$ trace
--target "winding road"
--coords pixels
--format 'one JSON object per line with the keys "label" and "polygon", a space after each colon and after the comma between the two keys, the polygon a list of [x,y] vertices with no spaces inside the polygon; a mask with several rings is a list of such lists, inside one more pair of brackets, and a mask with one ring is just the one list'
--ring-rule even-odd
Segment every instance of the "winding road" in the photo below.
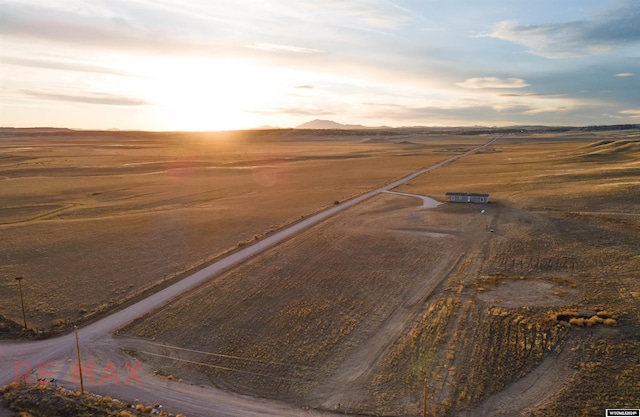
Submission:
{"label": "winding road", "polygon": [[[418,171],[378,189],[368,192],[299,222],[260,241],[228,256],[168,287],[140,301],[79,329],[78,333],[82,348],[83,361],[94,360],[96,364],[113,362],[123,370],[128,359],[120,350],[127,343],[114,339],[113,332],[135,319],[163,305],[176,297],[231,268],[327,219],[340,212],[382,193],[387,192],[419,176],[473,153],[494,143],[499,137],[494,137],[490,142]],[[305,404],[291,405],[237,395],[201,385],[171,382],[151,375],[151,370],[140,364],[141,369],[136,369],[135,374],[130,376],[130,384],[122,383],[126,378],[126,374],[111,380],[109,385],[94,381],[86,387],[92,391],[122,399],[137,398],[152,404],[161,399],[167,410],[184,413],[190,416],[318,416],[331,414],[304,410]],[[41,375],[47,374],[55,377],[66,386],[78,386],[70,372],[66,372],[75,359],[75,337],[73,333],[51,339],[22,343],[6,342],[0,343],[0,385],[10,383],[31,366],[34,374],[39,370]]]}

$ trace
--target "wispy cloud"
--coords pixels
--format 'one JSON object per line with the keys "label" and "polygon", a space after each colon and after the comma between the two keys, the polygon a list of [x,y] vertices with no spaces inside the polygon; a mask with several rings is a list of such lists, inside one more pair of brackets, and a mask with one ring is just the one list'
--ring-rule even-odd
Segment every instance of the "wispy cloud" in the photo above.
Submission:
{"label": "wispy cloud", "polygon": [[[62,51],[96,56],[110,54],[177,58],[182,57],[202,57],[210,59],[239,59],[258,61],[263,65],[284,68],[301,68],[312,71],[322,71],[327,68],[366,66],[370,73],[374,71],[372,66],[397,68],[398,59],[406,59],[407,55],[400,45],[386,35],[412,22],[412,16],[389,2],[381,0],[329,0],[325,2],[299,2],[295,0],[280,0],[258,4],[251,0],[218,0],[211,2],[168,0],[154,2],[143,0],[113,0],[87,3],[77,0],[39,2],[33,1],[3,3],[0,15],[0,35],[5,43],[18,50],[25,45],[39,45]],[[389,43],[379,43],[375,49],[371,47],[372,38],[390,38]],[[388,59],[389,54],[395,55],[394,60]]]}
{"label": "wispy cloud", "polygon": [[[325,0],[324,2],[312,3],[303,7],[308,7],[316,15],[333,16],[337,25],[349,25],[354,28],[364,28],[370,30],[392,30],[401,28],[413,20],[410,12],[396,5],[392,2],[377,0]],[[305,4],[294,0],[296,5]]]}
{"label": "wispy cloud", "polygon": [[515,21],[502,21],[495,26],[493,32],[487,35],[481,35],[518,43],[524,45],[530,53],[552,59],[576,57],[608,52],[618,47],[634,44],[640,42],[640,2],[628,2],[626,7],[593,19],[537,25],[520,25]]}
{"label": "wispy cloud", "polygon": [[92,104],[116,106],[138,106],[151,104],[150,102],[141,99],[116,95],[100,93],[86,94],[65,94],[28,90],[21,90],[22,93],[28,96],[46,100],[62,101],[69,102]]}
{"label": "wispy cloud", "polygon": [[98,73],[111,75],[126,76],[136,76],[130,73],[111,68],[88,64],[83,63],[44,59],[21,58],[11,57],[7,57],[5,58],[0,58],[0,62],[12,65],[18,66],[69,71],[81,72]]}
{"label": "wispy cloud", "polygon": [[565,95],[561,94],[539,93],[505,93],[497,95],[500,97],[562,97]]}
{"label": "wispy cloud", "polygon": [[248,110],[247,112],[260,114],[275,115],[307,116],[313,117],[320,116],[328,116],[335,115],[335,113],[329,110],[316,108],[279,107],[278,107],[264,110]]}
{"label": "wispy cloud", "polygon": [[482,96],[465,100],[452,107],[426,105],[428,106],[396,105],[392,104],[380,105],[378,110],[371,110],[371,119],[384,120],[388,118],[404,121],[403,125],[416,125],[414,124],[447,126],[464,125],[493,125],[538,124],[544,119],[544,124],[567,124],[567,118],[574,121],[568,124],[579,125],[593,124],[593,120],[601,120],[602,104],[588,100],[582,101],[566,98],[553,98],[541,97],[533,100],[529,99],[500,100],[493,96],[486,97]]}
{"label": "wispy cloud", "polygon": [[640,118],[640,109],[631,109],[633,110],[628,110],[620,111],[619,113],[625,116],[633,118]]}
{"label": "wispy cloud", "polygon": [[38,40],[53,44],[57,43],[67,47],[78,46],[121,51],[141,52],[160,54],[186,54],[197,51],[211,54],[219,48],[218,54],[225,51],[221,43],[193,32],[176,30],[176,24],[181,23],[189,27],[199,27],[193,19],[179,18],[164,30],[161,24],[168,19],[168,12],[162,12],[157,9],[148,11],[153,13],[157,21],[150,19],[137,19],[135,12],[117,7],[115,1],[112,13],[82,12],[70,9],[45,5],[10,3],[3,4],[0,16],[0,34],[7,39],[32,41]]}
{"label": "wispy cloud", "polygon": [[266,43],[256,43],[248,46],[250,48],[256,49],[264,51],[280,52],[295,53],[306,53],[304,54],[313,53],[318,53],[322,52],[321,50],[296,46]]}
{"label": "wispy cloud", "polygon": [[451,126],[460,125],[477,125],[497,122],[503,125],[507,120],[511,123],[520,122],[526,122],[533,120],[530,112],[536,109],[527,105],[517,105],[498,107],[494,105],[474,105],[458,108],[446,108],[430,106],[421,107],[403,106],[398,106],[394,109],[389,108],[371,115],[383,119],[390,115],[399,120],[403,120],[405,125],[425,124],[428,125],[447,125]]}
{"label": "wispy cloud", "polygon": [[[67,6],[64,2],[24,3],[15,2],[3,3],[0,18],[0,34],[15,39],[38,39],[69,45],[88,46],[164,54],[197,54],[218,55],[250,45],[257,49],[284,52],[319,52],[315,47],[294,46],[282,41],[281,28],[286,26],[303,45],[305,40],[313,40],[318,43],[334,42],[359,32],[381,32],[398,29],[411,21],[411,17],[388,2],[379,0],[328,0],[321,3],[301,3],[295,0],[282,0],[258,5],[251,0],[221,0],[198,3],[169,0],[162,2],[112,0],[92,5],[80,4]],[[256,39],[261,39],[261,43],[252,43]]]}
{"label": "wispy cloud", "polygon": [[456,83],[457,86],[472,89],[500,89],[523,88],[529,86],[524,79],[516,78],[509,78],[487,77],[482,77],[478,78],[470,78],[464,81],[465,82]]}
{"label": "wispy cloud", "polygon": [[[513,122],[598,124],[612,115],[634,122],[637,116],[639,91],[636,82],[640,32],[640,2],[636,0],[584,1],[579,10],[556,0],[540,0],[536,3],[499,0],[450,2],[418,1],[372,0],[329,0],[321,1],[275,0],[264,2],[252,0],[0,0],[0,62],[4,87],[0,86],[0,119],[5,125],[32,117],[34,123],[52,115],[73,125],[80,117],[86,125],[117,125],[126,113],[133,123],[148,123],[145,128],[191,128],[195,126],[245,127],[263,124],[289,126],[320,116],[347,117],[350,123],[395,125],[400,122],[445,124],[503,124]],[[538,57],[585,56],[581,59],[550,61]],[[469,40],[467,33],[491,32]],[[605,59],[594,54],[613,50]]]}

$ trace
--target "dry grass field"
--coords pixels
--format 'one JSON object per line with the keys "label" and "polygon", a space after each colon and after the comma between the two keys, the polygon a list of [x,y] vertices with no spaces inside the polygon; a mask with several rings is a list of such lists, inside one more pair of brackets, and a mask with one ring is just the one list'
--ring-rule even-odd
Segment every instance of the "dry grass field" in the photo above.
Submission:
{"label": "dry grass field", "polygon": [[[341,413],[398,416],[420,415],[425,381],[430,416],[520,415],[531,416],[602,415],[605,408],[638,408],[640,351],[640,135],[635,131],[597,133],[575,132],[504,136],[489,148],[417,178],[394,191],[427,195],[444,202],[446,191],[490,192],[491,205],[445,204],[428,210],[417,198],[385,193],[343,212],[197,288],[128,326],[119,340],[122,349],[154,366],[158,376],[286,401],[298,406],[336,410]],[[330,132],[290,131],[211,134],[6,130],[0,140],[0,225],[2,231],[0,312],[8,330],[18,327],[21,319],[14,276],[23,276],[28,323],[50,331],[52,325],[91,319],[115,307],[303,217],[488,140],[488,136],[434,136],[403,132]]]}
{"label": "dry grass field", "polygon": [[[601,415],[606,407],[637,408],[640,388],[637,377],[640,365],[640,136],[635,132],[631,134],[586,135],[531,138],[526,142],[516,138],[506,139],[483,155],[474,155],[457,164],[438,170],[402,189],[408,192],[438,193],[446,188],[464,191],[490,192],[497,203],[489,206],[494,215],[491,224],[495,230],[486,246],[477,253],[478,266],[472,275],[460,270],[467,278],[450,277],[452,293],[444,293],[440,302],[451,308],[434,308],[436,321],[450,316],[447,342],[438,346],[429,330],[434,312],[425,314],[423,324],[419,324],[401,341],[387,361],[387,366],[371,384],[373,390],[385,396],[398,381],[392,375],[393,363],[414,356],[408,365],[422,362],[415,355],[442,346],[436,352],[446,357],[421,372],[406,372],[414,378],[408,385],[417,389],[423,376],[428,374],[430,398],[437,414],[475,415],[482,414],[551,416],[564,415]],[[472,410],[468,414],[459,412],[468,408]]]}
{"label": "dry grass field", "polygon": [[172,375],[193,383],[208,383],[236,391],[288,401],[301,406],[385,416],[413,416],[421,414],[423,389],[426,380],[429,416],[515,415],[538,416],[580,415],[601,416],[606,408],[639,408],[640,388],[640,139],[637,131],[505,136],[488,149],[417,178],[395,191],[427,195],[443,201],[447,191],[490,192],[492,201],[489,205],[445,204],[433,209],[422,208],[420,200],[386,193],[346,211],[196,289],[128,327],[121,343],[134,355],[154,365],[160,375]]}
{"label": "dry grass field", "polygon": [[297,131],[293,130],[215,133],[91,132],[40,129],[1,129],[0,136],[0,316],[4,337],[22,323],[16,276],[22,276],[28,325],[49,332],[54,328],[63,331],[72,323],[97,317],[126,301],[212,261],[216,257],[340,201],[380,186],[487,140],[476,136],[447,137],[404,134],[397,132]]}

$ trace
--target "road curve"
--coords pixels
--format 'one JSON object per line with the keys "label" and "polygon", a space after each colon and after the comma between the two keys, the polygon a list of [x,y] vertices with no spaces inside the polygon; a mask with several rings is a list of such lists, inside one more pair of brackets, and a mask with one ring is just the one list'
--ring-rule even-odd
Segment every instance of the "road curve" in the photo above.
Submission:
{"label": "road curve", "polygon": [[[389,191],[417,177],[477,151],[494,143],[499,137],[495,137],[487,143],[406,176],[383,187],[363,194],[303,220],[252,245],[238,251],[218,261],[172,285],[138,302],[79,329],[78,333],[83,345],[98,345],[102,342],[109,344],[112,332],[135,319],[168,302],[178,296],[227,270],[325,220],[338,213],[384,192]],[[75,337],[73,333],[51,339],[21,343],[9,342],[0,343],[0,386],[14,381],[14,364],[20,361],[35,364],[49,361],[66,360],[73,354],[75,347]],[[247,410],[255,411],[255,404],[252,404],[253,399],[248,398],[238,401],[236,396],[219,392],[220,396],[227,395],[236,399],[223,410],[209,409],[208,416],[247,416]],[[131,395],[135,395],[136,386],[130,386]],[[273,415],[267,410],[259,415]],[[310,415],[305,412],[299,415]],[[258,404],[262,400],[254,400]],[[283,415],[276,411],[275,415]]]}

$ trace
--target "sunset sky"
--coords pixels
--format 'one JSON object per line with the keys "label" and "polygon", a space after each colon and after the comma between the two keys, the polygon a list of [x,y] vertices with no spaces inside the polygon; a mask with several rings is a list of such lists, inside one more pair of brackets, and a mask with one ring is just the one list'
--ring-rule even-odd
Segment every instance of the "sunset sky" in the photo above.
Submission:
{"label": "sunset sky", "polygon": [[632,0],[451,0],[325,0],[319,1],[291,0],[252,1],[246,0],[0,0],[0,126],[44,126],[92,129],[196,130],[244,129],[261,126],[292,127],[316,118],[354,124],[400,126],[506,125],[523,124],[576,125],[640,123],[640,1]]}

